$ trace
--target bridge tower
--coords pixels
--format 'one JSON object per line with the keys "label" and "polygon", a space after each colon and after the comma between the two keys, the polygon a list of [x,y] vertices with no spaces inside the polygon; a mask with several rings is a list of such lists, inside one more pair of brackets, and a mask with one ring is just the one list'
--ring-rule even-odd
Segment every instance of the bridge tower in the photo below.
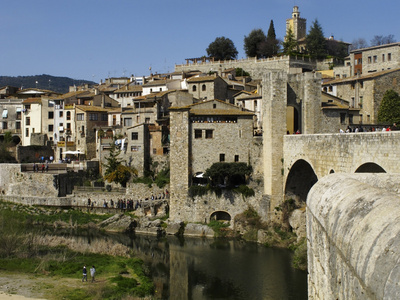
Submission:
{"label": "bridge tower", "polygon": [[282,71],[276,71],[264,75],[262,83],[263,87],[263,143],[264,147],[263,151],[264,175],[264,194],[268,196],[270,201],[270,214],[284,199],[285,175],[283,150],[284,144],[283,137],[287,132],[287,109],[288,105],[295,106],[299,111],[298,127],[302,133],[311,134],[318,132],[321,116],[321,75],[318,73],[305,73],[292,75]]}

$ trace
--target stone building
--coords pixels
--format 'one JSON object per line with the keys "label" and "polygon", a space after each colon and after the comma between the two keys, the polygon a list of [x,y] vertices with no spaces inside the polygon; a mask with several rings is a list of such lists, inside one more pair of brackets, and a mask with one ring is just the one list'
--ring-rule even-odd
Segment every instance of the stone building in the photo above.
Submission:
{"label": "stone building", "polygon": [[212,75],[206,76],[196,76],[192,77],[187,80],[188,92],[192,94],[195,99],[202,101],[213,99],[217,99],[226,100],[227,98],[227,89],[228,85],[226,81],[216,74]]}
{"label": "stone building", "polygon": [[[300,12],[298,8],[298,6],[293,6],[292,18],[286,20],[286,33],[291,29],[295,40],[298,41],[304,39],[306,36],[306,19],[302,18],[300,18]],[[302,52],[306,49],[301,49],[304,50],[300,52]]]}
{"label": "stone building", "polygon": [[22,117],[22,111],[23,107],[21,99],[15,99],[9,98],[7,99],[0,99],[0,111],[1,117],[0,136],[4,136],[5,132],[9,132],[12,134],[15,145],[19,143],[21,139]]}
{"label": "stone building", "polygon": [[[191,215],[197,221],[205,221],[213,211],[207,211],[207,206],[188,204],[188,191],[196,176],[205,172],[215,162],[244,162],[254,167],[259,161],[259,150],[254,142],[253,129],[253,122],[254,114],[234,105],[218,100],[209,100],[203,102],[181,107],[170,107],[171,153],[170,151],[171,173],[171,205],[170,216],[172,220],[189,220]],[[226,210],[234,209],[236,214],[248,208],[245,203],[235,206],[224,206]],[[214,205],[218,206],[222,203]]]}
{"label": "stone building", "polygon": [[379,107],[384,94],[387,90],[392,89],[399,93],[400,93],[400,88],[398,84],[400,81],[400,68],[377,72],[358,74],[360,75],[340,79],[336,79],[322,83],[322,87],[325,92],[331,95],[349,102],[349,106],[354,112],[349,111],[349,120],[350,124],[376,124]]}
{"label": "stone building", "polygon": [[350,53],[350,73],[355,76],[355,75],[360,74],[366,75],[367,73],[371,73],[400,68],[400,43],[393,43],[389,44],[382,45],[359,49],[353,50]]}

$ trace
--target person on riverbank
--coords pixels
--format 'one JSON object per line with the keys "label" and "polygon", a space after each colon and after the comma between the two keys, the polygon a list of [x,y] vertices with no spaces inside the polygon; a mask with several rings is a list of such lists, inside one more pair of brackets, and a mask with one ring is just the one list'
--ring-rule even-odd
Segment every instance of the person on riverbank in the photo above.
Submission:
{"label": "person on riverbank", "polygon": [[87,272],[86,265],[84,265],[83,270],[83,275],[82,282],[86,281],[87,283]]}
{"label": "person on riverbank", "polygon": [[90,267],[90,269],[91,281],[94,282],[95,280],[95,276],[96,270],[94,264],[91,269]]}

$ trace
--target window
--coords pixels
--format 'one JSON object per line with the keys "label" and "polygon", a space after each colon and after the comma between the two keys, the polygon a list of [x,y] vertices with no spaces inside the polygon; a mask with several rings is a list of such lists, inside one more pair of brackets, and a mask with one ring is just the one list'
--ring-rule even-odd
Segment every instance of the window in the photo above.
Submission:
{"label": "window", "polygon": [[7,122],[2,122],[3,124],[2,125],[3,129],[8,129],[8,125]]}
{"label": "window", "polygon": [[201,139],[202,137],[202,130],[195,130],[195,139]]}
{"label": "window", "polygon": [[197,89],[195,85],[193,85],[192,90],[194,92],[196,92]]}
{"label": "window", "polygon": [[382,62],[385,62],[385,54],[382,54]]}
{"label": "window", "polygon": [[7,119],[8,115],[8,110],[6,109],[4,109],[2,113],[2,117],[3,119]]}
{"label": "window", "polygon": [[392,53],[388,53],[387,56],[387,60],[390,61],[391,61],[391,57],[392,59],[391,54]]}
{"label": "window", "polygon": [[372,61],[372,59],[370,55],[368,58],[368,63],[369,65]]}
{"label": "window", "polygon": [[48,119],[53,119],[54,117],[54,112],[53,111],[49,111],[48,114]]}
{"label": "window", "polygon": [[132,118],[124,118],[124,126],[132,126]]}
{"label": "window", "polygon": [[153,153],[154,155],[157,154],[157,149],[155,148],[153,148]]}
{"label": "window", "polygon": [[150,123],[150,118],[145,118],[145,123],[148,123],[146,124]]}
{"label": "window", "polygon": [[218,156],[220,156],[219,159],[220,162],[224,162],[225,160],[225,154],[222,153]]}
{"label": "window", "polygon": [[71,123],[66,123],[66,128],[67,130],[71,130]]}
{"label": "window", "polygon": [[17,111],[16,119],[19,120],[21,120],[21,111]]}
{"label": "window", "polygon": [[53,132],[53,125],[51,124],[48,125],[48,130],[49,132]]}
{"label": "window", "polygon": [[21,122],[17,121],[16,124],[16,129],[19,130],[21,129]]}
{"label": "window", "polygon": [[25,136],[28,137],[29,137],[29,128],[26,128]]}
{"label": "window", "polygon": [[104,121],[108,121],[108,115],[106,114],[102,114],[101,116],[101,120]]}
{"label": "window", "polygon": [[234,162],[239,162],[239,155],[235,155],[234,158]]}
{"label": "window", "polygon": [[83,113],[79,113],[78,115],[77,113],[77,121],[84,121],[84,114]]}
{"label": "window", "polygon": [[59,113],[59,117],[62,118],[63,116],[63,111],[60,111]]}
{"label": "window", "polygon": [[360,96],[359,99],[359,108],[363,108],[363,96]]}
{"label": "window", "polygon": [[375,54],[373,57],[373,62],[376,63],[377,61],[377,56]]}
{"label": "window", "polygon": [[346,118],[346,114],[344,113],[340,113],[340,123],[343,124],[345,123]]}
{"label": "window", "polygon": [[349,114],[349,123],[352,124],[353,124],[353,115],[351,114]]}
{"label": "window", "polygon": [[29,105],[28,103],[26,106],[25,104],[25,109],[30,109],[31,107],[30,103]]}
{"label": "window", "polygon": [[67,120],[71,120],[71,112],[69,111],[67,111],[66,116]]}
{"label": "window", "polygon": [[138,140],[138,132],[132,132],[131,135],[131,140]]}
{"label": "window", "polygon": [[140,146],[131,146],[131,152],[136,152],[140,151]]}
{"label": "window", "polygon": [[202,86],[202,91],[206,91],[206,85],[204,83]]}
{"label": "window", "polygon": [[217,105],[215,104],[213,104],[213,109],[216,109]]}
{"label": "window", "polygon": [[48,107],[54,107],[54,101],[48,101]]}
{"label": "window", "polygon": [[30,117],[26,117],[26,123],[25,121],[26,125],[30,125]]}
{"label": "window", "polygon": [[213,130],[206,130],[206,137],[205,135],[206,139],[212,139],[213,137]]}
{"label": "window", "polygon": [[98,119],[98,114],[96,113],[89,113],[89,121],[97,121]]}

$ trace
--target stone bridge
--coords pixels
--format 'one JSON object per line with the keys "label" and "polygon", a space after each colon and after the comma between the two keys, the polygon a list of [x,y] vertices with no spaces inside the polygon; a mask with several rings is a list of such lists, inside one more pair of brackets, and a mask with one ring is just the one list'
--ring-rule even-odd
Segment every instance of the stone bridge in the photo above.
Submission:
{"label": "stone bridge", "polygon": [[336,134],[321,134],[289,135],[284,136],[284,142],[282,163],[283,191],[285,197],[296,197],[300,200],[305,201],[309,190],[318,180],[327,175],[334,173],[399,173],[400,159],[400,152],[396,149],[400,149],[400,131],[392,131],[390,132],[348,133]]}

